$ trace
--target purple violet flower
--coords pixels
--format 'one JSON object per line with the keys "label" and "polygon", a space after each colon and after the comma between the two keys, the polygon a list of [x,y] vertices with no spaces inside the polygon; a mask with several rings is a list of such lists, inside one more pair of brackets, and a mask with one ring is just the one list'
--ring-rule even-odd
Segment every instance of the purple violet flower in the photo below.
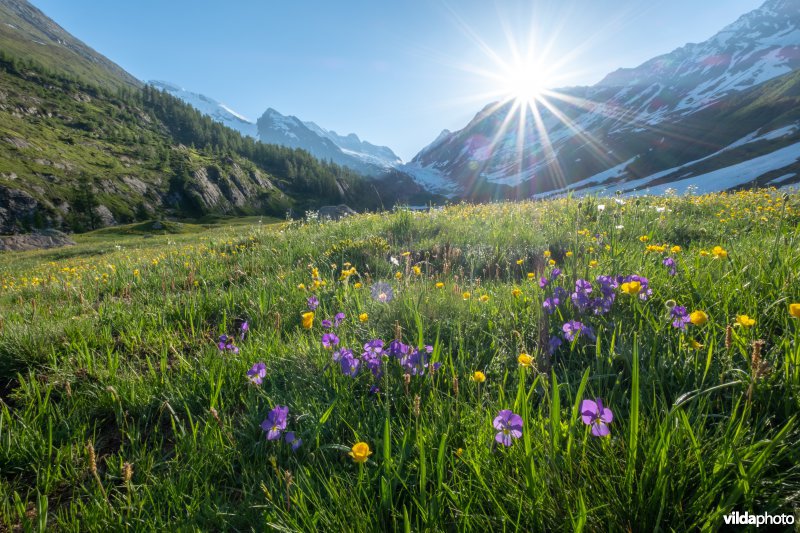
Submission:
{"label": "purple violet flower", "polygon": [[549,280],[545,277],[541,277],[538,282],[540,288],[544,289],[545,288],[546,288],[549,283]]}
{"label": "purple violet flower", "polygon": [[309,309],[309,310],[313,311],[317,309],[319,305],[319,301],[317,297],[315,296],[310,296],[307,300],[307,305]]}
{"label": "purple violet flower", "polygon": [[245,337],[249,331],[249,324],[246,320],[241,324],[240,329],[240,340],[244,340]]}
{"label": "purple violet flower", "polygon": [[560,303],[560,299],[554,296],[545,299],[543,303],[543,307],[547,312],[549,314],[553,314]]}
{"label": "purple violet flower", "polygon": [[220,351],[228,351],[235,354],[239,354],[239,348],[235,344],[235,339],[224,334],[219,337],[217,346]]}
{"label": "purple violet flower", "polygon": [[325,349],[333,349],[333,347],[339,344],[339,338],[335,334],[329,333],[325,333],[322,337],[321,343]]}
{"label": "purple violet flower", "polygon": [[345,314],[341,312],[335,315],[334,320],[334,327],[339,327],[339,325],[343,322],[345,318]]}
{"label": "purple violet flower", "polygon": [[522,436],[523,421],[520,415],[514,413],[510,410],[501,410],[495,418],[493,422],[493,427],[498,430],[494,440],[508,447],[512,445],[512,439],[516,439]]}
{"label": "purple violet flower", "polygon": [[266,365],[262,362],[258,362],[253,365],[250,370],[248,370],[246,374],[251,382],[259,386],[263,381],[263,379],[266,375]]}
{"label": "purple violet flower", "polygon": [[613,421],[613,412],[608,408],[603,406],[602,400],[599,397],[594,400],[583,400],[580,409],[582,421],[587,425],[592,425],[591,434],[597,437],[602,437],[610,435],[610,431],[607,425]]}
{"label": "purple violet flower", "polygon": [[267,440],[275,440],[279,438],[282,431],[286,428],[289,409],[285,406],[279,405],[272,409],[265,420],[261,424],[261,429],[268,433],[266,436]]}
{"label": "purple violet flower", "polygon": [[361,361],[353,355],[352,351],[346,350],[342,350],[339,360],[340,366],[343,374],[353,378],[357,375]]}
{"label": "purple violet flower", "polygon": [[367,353],[379,356],[383,351],[384,341],[381,339],[373,339],[366,343],[364,346],[365,353]]}
{"label": "purple violet flower", "polygon": [[583,334],[593,341],[597,339],[592,328],[578,321],[571,320],[566,323],[562,327],[565,339],[570,342],[573,342],[575,338]]}
{"label": "purple violet flower", "polygon": [[671,257],[668,257],[663,260],[662,264],[665,266],[669,267],[669,272],[670,276],[674,276],[677,275],[677,272],[675,260]]}
{"label": "purple violet flower", "polygon": [[284,436],[284,439],[286,443],[291,445],[291,450],[296,451],[302,444],[302,440],[296,436],[295,432],[291,431],[287,431]]}
{"label": "purple violet flower", "polygon": [[672,326],[678,329],[685,330],[688,323],[691,321],[690,316],[685,306],[674,305],[670,311],[670,315],[673,319]]}
{"label": "purple violet flower", "polygon": [[554,336],[549,339],[548,344],[548,354],[553,355],[557,349],[561,346],[563,342],[561,338],[557,336]]}

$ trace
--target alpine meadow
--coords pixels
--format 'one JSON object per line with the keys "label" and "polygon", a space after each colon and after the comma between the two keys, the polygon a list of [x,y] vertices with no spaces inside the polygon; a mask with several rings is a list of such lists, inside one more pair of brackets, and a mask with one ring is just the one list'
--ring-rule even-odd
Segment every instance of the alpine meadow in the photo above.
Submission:
{"label": "alpine meadow", "polygon": [[[276,78],[255,105],[270,106],[255,122],[214,99],[170,82],[144,82],[76,38],[43,13],[66,16],[55,1],[0,0],[0,370],[0,531],[719,531],[742,525],[795,532],[800,522],[800,227],[800,52],[800,0],[768,0],[729,24],[706,3],[709,39],[613,72],[598,83],[555,88],[565,64],[540,54],[500,65],[515,76],[491,75],[499,90],[465,127],[443,133],[407,161],[389,148],[318,125],[343,119],[319,111],[319,124],[277,111],[267,100],[291,96]],[[470,35],[494,62],[501,56],[480,21],[513,6],[532,10],[539,31],[558,20],[546,1],[488,6],[470,1],[458,7],[410,2],[456,27],[437,36],[456,43]],[[401,8],[382,6],[367,11],[319,6],[307,23],[350,24],[355,39],[402,25]],[[273,60],[287,34],[276,22],[259,46],[227,29],[228,14],[217,14],[231,54],[258,53],[308,84],[302,61]],[[353,87],[372,83],[350,68],[364,58],[320,34],[316,48],[342,47],[340,63],[319,52],[316,75],[347,72]],[[72,31],[103,44],[106,9],[124,19],[123,4],[98,8],[97,21],[77,21],[90,2],[76,0]],[[406,113],[412,122],[438,118],[409,91]],[[147,60],[153,78],[164,68],[190,76],[166,54]],[[266,7],[243,1],[237,15],[257,20]],[[371,63],[365,76],[395,78],[388,63]],[[589,2],[570,1],[587,9],[562,27],[592,23]],[[176,22],[175,8],[145,1],[146,7]],[[136,65],[143,51],[115,49],[118,56]],[[276,21],[292,20],[294,7],[273,7]],[[169,39],[191,38],[178,24]],[[671,8],[685,17],[683,0]],[[470,76],[483,72],[476,58]]]}

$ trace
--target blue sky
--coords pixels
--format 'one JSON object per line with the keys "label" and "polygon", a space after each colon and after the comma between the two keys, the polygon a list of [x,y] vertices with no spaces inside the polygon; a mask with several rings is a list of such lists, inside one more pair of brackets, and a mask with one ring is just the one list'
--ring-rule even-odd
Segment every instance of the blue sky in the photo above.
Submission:
{"label": "blue sky", "polygon": [[551,88],[595,83],[615,68],[632,67],[686,43],[705,40],[740,15],[759,6],[764,0],[469,0],[333,1],[329,0],[274,2],[259,0],[210,1],[206,0],[114,0],[31,0],[38,7],[68,31],[142,80],[165,80],[216,99],[255,121],[269,106],[344,134],[353,132],[375,144],[388,145],[406,161],[445,129],[461,129],[505,84],[490,73],[502,71],[497,61],[512,63],[513,48],[527,49],[529,41],[535,44],[531,55],[548,75],[541,82]]}

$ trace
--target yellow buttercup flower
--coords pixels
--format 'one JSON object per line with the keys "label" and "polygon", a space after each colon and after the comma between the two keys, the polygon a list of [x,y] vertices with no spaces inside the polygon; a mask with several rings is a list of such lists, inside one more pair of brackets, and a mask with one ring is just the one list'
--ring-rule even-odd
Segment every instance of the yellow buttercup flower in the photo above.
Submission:
{"label": "yellow buttercup flower", "polygon": [[522,293],[522,291],[518,288],[514,288],[512,291],[512,295],[515,297],[519,297]]}
{"label": "yellow buttercup flower", "polygon": [[789,314],[794,317],[796,318],[800,318],[800,303],[791,303],[789,307]]}
{"label": "yellow buttercup flower", "polygon": [[483,294],[485,295],[481,295],[479,299],[482,302],[488,302],[490,298],[487,294]]}
{"label": "yellow buttercup flower", "polygon": [[726,258],[728,254],[727,251],[720,246],[715,246],[712,250],[713,257],[718,259],[721,258]]}
{"label": "yellow buttercup flower", "polygon": [[529,355],[526,353],[521,353],[518,357],[518,362],[520,366],[527,367],[531,367],[533,362],[533,358]]}
{"label": "yellow buttercup flower", "polygon": [[362,283],[361,282],[357,282],[352,286],[356,289],[360,289],[362,287]]}
{"label": "yellow buttercup flower", "polygon": [[746,315],[738,315],[735,320],[737,326],[746,327],[750,327],[754,325],[756,321],[752,318]]}
{"label": "yellow buttercup flower", "polygon": [[527,279],[532,280],[535,278],[535,274],[531,272],[530,272],[528,273],[527,274]]}
{"label": "yellow buttercup flower", "polygon": [[372,453],[370,450],[369,445],[365,442],[359,442],[354,445],[349,453],[355,463],[362,463],[366,462],[368,458]]}
{"label": "yellow buttercup flower", "polygon": [[396,271],[395,278],[398,280],[402,279],[403,275],[402,273],[398,271],[397,273]]}
{"label": "yellow buttercup flower", "polygon": [[671,253],[680,253],[682,250],[681,246],[675,245],[670,248]]}
{"label": "yellow buttercup flower", "polygon": [[591,260],[589,263],[589,267],[593,268],[597,266],[598,265],[598,261],[596,260]]}
{"label": "yellow buttercup flower", "polygon": [[622,284],[620,288],[624,293],[631,295],[637,295],[641,290],[641,283],[638,281],[627,282]]}
{"label": "yellow buttercup flower", "polygon": [[689,345],[692,349],[697,350],[703,348],[703,344],[702,344],[697,341],[693,339],[689,340]]}
{"label": "yellow buttercup flower", "polygon": [[309,312],[302,313],[301,318],[302,316],[302,326],[307,329],[310,329],[313,325],[314,316],[314,312],[309,311]]}
{"label": "yellow buttercup flower", "polygon": [[572,257],[574,255],[572,251],[567,251],[565,255],[567,257]]}
{"label": "yellow buttercup flower", "polygon": [[650,239],[651,238],[647,235],[643,235],[639,237],[639,240],[642,242],[648,242]]}
{"label": "yellow buttercup flower", "polygon": [[548,262],[548,263],[550,266],[554,266],[556,263],[556,261],[552,259],[551,258]]}
{"label": "yellow buttercup flower", "polygon": [[517,266],[518,265],[522,265],[524,261],[523,259],[520,259],[516,261]]}
{"label": "yellow buttercup flower", "polygon": [[544,258],[550,258],[551,256],[551,252],[548,250],[546,250],[543,255],[544,255]]}
{"label": "yellow buttercup flower", "polygon": [[700,310],[694,310],[690,315],[690,319],[691,323],[697,326],[701,326],[708,322],[708,315],[704,311]]}
{"label": "yellow buttercup flower", "polygon": [[436,288],[439,289],[443,288],[444,287],[444,283],[442,282],[437,282],[435,285]]}
{"label": "yellow buttercup flower", "polygon": [[477,382],[477,383],[481,383],[485,382],[486,378],[485,374],[483,372],[479,371],[474,371],[471,377],[471,380]]}
{"label": "yellow buttercup flower", "polygon": [[297,289],[303,290],[307,288],[306,287],[305,284],[301,283],[297,285]]}
{"label": "yellow buttercup flower", "polygon": [[471,296],[470,292],[463,292],[462,295],[463,300],[468,300]]}
{"label": "yellow buttercup flower", "polygon": [[359,318],[360,322],[363,322],[361,323],[368,321],[369,315],[368,317],[368,313],[361,313],[358,318]]}
{"label": "yellow buttercup flower", "polygon": [[419,266],[416,266],[412,267],[413,274],[416,276],[420,276],[421,274],[421,269]]}

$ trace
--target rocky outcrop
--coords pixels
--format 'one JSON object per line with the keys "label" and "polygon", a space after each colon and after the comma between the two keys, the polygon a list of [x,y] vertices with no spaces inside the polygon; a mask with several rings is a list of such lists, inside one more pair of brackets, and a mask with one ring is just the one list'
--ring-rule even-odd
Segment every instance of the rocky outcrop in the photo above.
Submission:
{"label": "rocky outcrop", "polygon": [[29,234],[23,234],[0,237],[0,251],[18,251],[53,248],[73,245],[77,244],[69,238],[66,234],[55,230],[45,230],[41,232]]}
{"label": "rocky outcrop", "polygon": [[23,226],[32,222],[39,205],[36,199],[26,192],[21,190],[11,188],[0,185],[0,234],[7,234],[16,233],[23,230]]}

